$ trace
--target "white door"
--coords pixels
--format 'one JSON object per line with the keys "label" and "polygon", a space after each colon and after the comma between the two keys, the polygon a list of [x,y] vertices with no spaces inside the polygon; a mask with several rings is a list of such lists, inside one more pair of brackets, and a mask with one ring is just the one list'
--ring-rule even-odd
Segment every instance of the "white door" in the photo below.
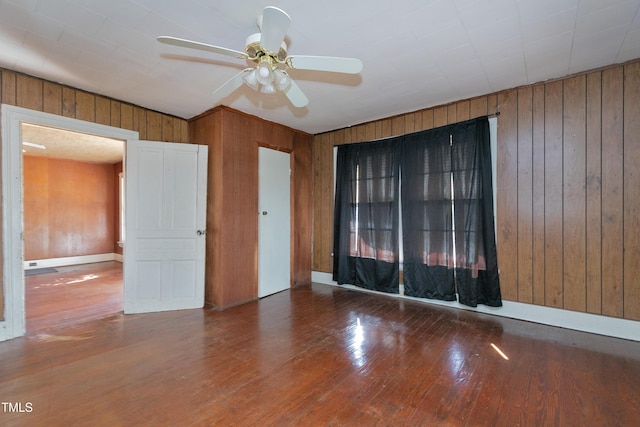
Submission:
{"label": "white door", "polygon": [[291,244],[290,225],[290,153],[259,147],[259,197],[258,270],[258,296],[263,297],[290,288],[291,274],[290,248]]}
{"label": "white door", "polygon": [[199,308],[204,305],[204,281],[206,205],[207,159],[208,147],[200,145],[129,140],[126,145],[125,168],[125,214],[126,222],[124,252],[124,313],[134,313]]}

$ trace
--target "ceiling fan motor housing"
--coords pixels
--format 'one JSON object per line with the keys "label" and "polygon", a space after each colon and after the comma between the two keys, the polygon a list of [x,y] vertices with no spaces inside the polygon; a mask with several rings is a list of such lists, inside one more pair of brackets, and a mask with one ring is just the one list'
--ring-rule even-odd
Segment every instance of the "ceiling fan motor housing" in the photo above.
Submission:
{"label": "ceiling fan motor housing", "polygon": [[261,57],[266,55],[272,57],[276,63],[280,63],[285,62],[287,55],[287,46],[284,40],[281,44],[280,49],[277,53],[267,51],[262,47],[260,43],[261,37],[261,33],[255,33],[246,38],[246,46],[245,51],[251,60],[255,62]]}

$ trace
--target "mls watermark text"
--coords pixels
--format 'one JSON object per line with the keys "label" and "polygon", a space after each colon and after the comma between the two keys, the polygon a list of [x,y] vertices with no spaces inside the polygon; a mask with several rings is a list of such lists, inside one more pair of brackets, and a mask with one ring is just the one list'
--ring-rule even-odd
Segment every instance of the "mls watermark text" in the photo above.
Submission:
{"label": "mls watermark text", "polygon": [[1,408],[2,408],[2,412],[7,413],[31,413],[33,410],[33,406],[32,402],[0,402]]}

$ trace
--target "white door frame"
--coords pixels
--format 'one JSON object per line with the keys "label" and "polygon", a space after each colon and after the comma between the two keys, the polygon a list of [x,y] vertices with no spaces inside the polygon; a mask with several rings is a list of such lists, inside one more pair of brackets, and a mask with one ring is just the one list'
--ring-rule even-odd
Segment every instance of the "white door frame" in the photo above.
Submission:
{"label": "white door frame", "polygon": [[121,140],[138,139],[138,132],[37,111],[3,104],[0,106],[2,119],[1,127],[2,161],[2,195],[3,269],[4,319],[0,321],[0,341],[25,335],[25,292],[23,263],[24,254],[23,235],[24,231],[23,218],[23,194],[22,175],[23,171],[21,141],[21,123],[25,122],[54,127]]}

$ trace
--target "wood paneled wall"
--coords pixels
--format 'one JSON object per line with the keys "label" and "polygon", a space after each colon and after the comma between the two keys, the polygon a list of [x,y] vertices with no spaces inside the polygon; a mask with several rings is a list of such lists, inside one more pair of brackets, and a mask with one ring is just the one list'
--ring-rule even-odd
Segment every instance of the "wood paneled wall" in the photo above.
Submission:
{"label": "wood paneled wall", "polygon": [[190,142],[209,146],[207,246],[205,296],[208,303],[220,308],[225,308],[258,298],[258,148],[262,146],[291,153],[292,185],[291,229],[292,285],[308,283],[311,279],[312,199],[312,135],[301,132],[242,113],[226,107],[218,107],[189,121]]}
{"label": "wood paneled wall", "polygon": [[115,220],[117,215],[114,179],[114,165],[92,163],[25,155],[23,159],[24,205],[24,260],[32,260],[113,253],[117,234]]}
{"label": "wood paneled wall", "polygon": [[0,69],[0,99],[2,103],[77,119],[135,131],[139,132],[139,139],[173,142],[188,142],[188,133],[186,120],[94,94],[5,69]]}
{"label": "wood paneled wall", "polygon": [[[0,99],[1,103],[30,109],[131,130],[138,131],[140,139],[181,142],[188,142],[188,132],[186,120],[154,111],[130,104],[59,84],[37,78],[10,70],[0,69]],[[4,319],[4,304],[3,293],[0,291],[0,319]],[[0,262],[0,277],[2,277],[2,266]]]}
{"label": "wood paneled wall", "polygon": [[314,192],[314,227],[313,270],[323,272],[332,272],[333,188],[333,145],[365,141],[424,130],[498,112],[497,195],[497,245],[503,298],[507,300],[635,320],[640,319],[640,60],[625,64],[568,77],[563,79],[514,89],[372,122],[315,136],[313,148]]}

